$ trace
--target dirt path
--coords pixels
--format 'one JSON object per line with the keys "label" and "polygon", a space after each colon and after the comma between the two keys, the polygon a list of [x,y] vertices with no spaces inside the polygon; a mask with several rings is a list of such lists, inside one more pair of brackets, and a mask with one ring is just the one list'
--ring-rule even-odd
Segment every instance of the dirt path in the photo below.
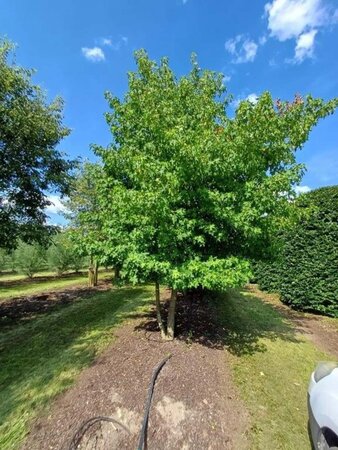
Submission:
{"label": "dirt path", "polygon": [[338,359],[338,329],[331,324],[330,323],[330,319],[322,316],[306,313],[298,312],[289,308],[279,300],[277,295],[260,291],[256,285],[252,285],[247,288],[258,297],[271,304],[285,317],[292,323],[295,328],[295,330],[313,342],[321,350],[330,354],[334,357]]}
{"label": "dirt path", "polygon": [[105,415],[114,417],[125,425],[129,433],[108,423],[90,429],[85,434],[79,449],[115,449],[119,448],[136,449],[147,391],[154,367],[169,353],[173,355],[159,374],[155,388],[148,429],[148,449],[234,449],[239,450],[247,448],[246,434],[249,424],[249,418],[233,384],[226,359],[226,354],[217,333],[210,335],[210,315],[202,303],[194,302],[194,320],[189,317],[190,302],[181,300],[177,318],[182,327],[178,331],[179,338],[173,342],[162,343],[156,330],[153,314],[141,317],[117,330],[117,341],[100,356],[91,367],[83,371],[76,384],[56,400],[47,414],[36,421],[22,449],[28,450],[53,449],[68,449],[72,437],[82,422],[94,416]]}

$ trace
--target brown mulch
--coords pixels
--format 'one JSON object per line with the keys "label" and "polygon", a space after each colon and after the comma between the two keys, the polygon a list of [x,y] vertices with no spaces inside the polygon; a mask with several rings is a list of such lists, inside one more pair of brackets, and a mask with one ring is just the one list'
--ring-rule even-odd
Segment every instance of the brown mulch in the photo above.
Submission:
{"label": "brown mulch", "polygon": [[338,329],[332,324],[330,324],[330,319],[322,316],[293,310],[289,307],[281,302],[276,294],[269,294],[258,289],[256,285],[252,285],[247,288],[253,293],[257,294],[260,298],[269,303],[283,316],[291,322],[295,330],[305,337],[312,341],[319,349],[330,354],[334,357],[338,359]]}
{"label": "brown mulch", "polygon": [[[246,449],[248,445],[246,435],[249,424],[249,418],[232,381],[226,353],[223,348],[222,330],[215,327],[215,332],[210,335],[211,312],[201,298],[179,298],[177,316],[178,326],[177,330],[178,338],[172,342],[162,342],[159,337],[153,312],[133,321],[116,330],[117,340],[88,368],[84,370],[73,387],[56,399],[50,409],[34,423],[22,450],[58,449],[67,450],[74,434],[83,422],[96,415],[110,416],[118,420],[127,428],[128,432],[110,423],[105,423],[93,426],[84,435],[79,448],[83,450],[135,449],[137,445],[148,387],[154,368],[170,352],[172,356],[160,372],[155,387],[147,435],[147,449]],[[170,294],[165,290],[164,296],[167,300]]]}
{"label": "brown mulch", "polygon": [[89,296],[98,291],[109,290],[112,286],[111,280],[101,280],[96,287],[90,287],[75,284],[70,287],[57,289],[30,295],[16,297],[0,302],[0,325],[6,325],[15,323],[21,320],[28,320],[33,318],[40,314],[44,314],[52,311],[59,307],[68,305],[87,296]]}

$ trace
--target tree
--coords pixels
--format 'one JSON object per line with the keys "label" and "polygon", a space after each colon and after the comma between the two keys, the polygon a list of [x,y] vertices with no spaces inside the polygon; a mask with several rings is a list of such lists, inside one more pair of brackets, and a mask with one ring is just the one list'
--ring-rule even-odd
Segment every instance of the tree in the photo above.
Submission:
{"label": "tree", "polygon": [[45,267],[45,249],[41,246],[35,243],[33,244],[28,244],[23,242],[19,242],[19,244],[15,252],[15,256],[16,266],[28,277],[32,279],[34,275]]}
{"label": "tree", "polygon": [[33,72],[9,62],[10,57],[13,50],[13,45],[6,41],[0,41],[0,205],[0,247],[10,249],[15,247],[18,239],[29,242],[46,239],[53,228],[46,225],[46,215],[44,208],[50,204],[47,195],[48,190],[67,194],[69,185],[70,173],[73,163],[64,159],[63,154],[55,148],[63,138],[69,134],[69,129],[62,125],[62,116],[63,102],[61,98],[56,98],[52,103],[48,104],[44,94],[38,86],[32,84],[31,77]]}
{"label": "tree", "polygon": [[99,164],[87,162],[79,167],[77,172],[72,181],[69,197],[65,205],[68,212],[65,214],[70,223],[70,231],[76,250],[80,255],[89,257],[90,261],[88,272],[88,276],[89,286],[96,286],[98,282],[98,262],[106,265],[110,263],[109,254],[106,250],[105,239],[102,230],[100,213],[97,191],[97,187],[102,174],[102,169]]}
{"label": "tree", "polygon": [[77,252],[71,238],[70,234],[64,231],[57,234],[53,239],[53,244],[48,248],[47,253],[47,258],[49,267],[56,270],[58,275],[61,275],[67,271],[71,269],[78,271],[82,266],[83,268],[84,260]]}
{"label": "tree", "polygon": [[[234,118],[229,118],[226,113],[230,100],[225,91],[222,74],[201,70],[193,56],[191,73],[177,80],[165,57],[158,64],[150,60],[144,50],[136,53],[137,71],[129,74],[129,89],[123,101],[107,93],[107,97],[112,111],[105,116],[112,132],[112,143],[107,148],[93,147],[103,162],[103,176],[97,187],[97,195],[100,207],[98,215],[105,245],[112,261],[120,265],[122,276],[130,282],[136,283],[150,280],[155,283],[157,315],[162,337],[173,339],[177,291],[198,288],[221,290],[243,285],[250,277],[250,257],[262,254],[269,237],[287,218],[294,184],[300,181],[304,167],[296,163],[295,152],[307,139],[310,131],[320,118],[332,113],[338,104],[337,100],[326,102],[308,96],[305,100],[296,95],[294,102],[274,102],[269,92],[262,94],[256,104],[244,100],[238,107]],[[173,289],[166,326],[161,316],[158,286],[163,283]]]}

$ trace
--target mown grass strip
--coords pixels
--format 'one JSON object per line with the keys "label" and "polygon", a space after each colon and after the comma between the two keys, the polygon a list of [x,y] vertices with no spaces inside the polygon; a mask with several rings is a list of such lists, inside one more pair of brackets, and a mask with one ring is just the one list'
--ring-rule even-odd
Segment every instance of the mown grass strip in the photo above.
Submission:
{"label": "mown grass strip", "polygon": [[[47,279],[37,279],[27,280],[29,279],[7,280],[11,282],[7,285],[5,280],[1,278],[0,287],[0,301],[23,295],[32,295],[53,290],[71,287],[72,285],[81,286],[85,286],[88,282],[87,272],[77,274],[73,274],[62,277],[48,276],[45,275]],[[113,274],[112,272],[103,272],[99,274],[99,279],[111,278]]]}
{"label": "mown grass strip", "polygon": [[330,356],[320,351],[309,341],[297,333],[293,326],[271,305],[265,302],[256,293],[232,291],[225,295],[220,295],[215,299],[215,303],[218,317],[227,334],[225,345],[230,354],[229,360],[234,374],[234,379],[251,414],[251,427],[249,439],[252,445],[252,449],[261,450],[281,449],[286,450],[307,450],[311,448],[307,429],[307,388],[310,375],[319,360],[329,360]]}
{"label": "mown grass strip", "polygon": [[5,450],[17,448],[29,429],[29,423],[53,398],[71,385],[81,370],[90,364],[93,360],[114,338],[113,329],[135,313],[138,313],[148,307],[149,301],[153,297],[152,289],[145,287],[137,288],[123,288],[99,293],[23,325],[19,325],[9,331],[0,333],[0,449]]}

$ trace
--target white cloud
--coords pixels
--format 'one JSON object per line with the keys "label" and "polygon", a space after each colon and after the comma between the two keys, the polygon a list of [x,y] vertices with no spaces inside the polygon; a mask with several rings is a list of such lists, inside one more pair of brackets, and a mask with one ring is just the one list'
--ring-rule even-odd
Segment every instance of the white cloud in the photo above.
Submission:
{"label": "white cloud", "polygon": [[60,197],[56,195],[51,195],[47,197],[48,201],[52,203],[46,207],[45,210],[45,211],[48,215],[49,213],[54,214],[59,214],[67,211],[67,209],[63,204],[61,201]]}
{"label": "white cloud", "polygon": [[305,186],[296,186],[295,189],[294,189],[297,195],[309,192],[311,191],[311,188],[309,186],[303,185]]}
{"label": "white cloud", "polygon": [[265,5],[265,10],[268,20],[268,28],[271,36],[282,42],[291,39],[296,39],[295,55],[294,60],[288,60],[291,62],[300,62],[313,56],[313,50],[315,37],[319,28],[338,22],[338,18],[336,12],[329,4],[324,4],[324,0],[273,0],[272,2]]}
{"label": "white cloud", "polygon": [[231,76],[229,75],[224,75],[223,78],[223,84],[224,84],[228,83],[231,79]]}
{"label": "white cloud", "polygon": [[248,101],[253,104],[256,104],[259,98],[259,97],[256,93],[252,93],[244,97],[244,95],[243,94],[237,97],[232,103],[233,107],[236,108],[239,106],[242,101]]}
{"label": "white cloud", "polygon": [[267,41],[267,37],[264,35],[260,37],[258,41],[261,46],[265,44]]}
{"label": "white cloud", "polygon": [[112,40],[109,38],[102,38],[102,45],[107,46],[111,46],[112,44]]}
{"label": "white cloud", "polygon": [[81,50],[86,59],[93,62],[97,62],[105,60],[105,55],[103,51],[100,47],[95,47],[91,48],[83,47]]}
{"label": "white cloud", "polygon": [[273,0],[273,2],[265,4],[265,10],[268,16],[268,25],[271,35],[282,41],[293,38],[297,38],[301,34],[308,30],[324,24],[327,19],[326,9],[322,5],[322,0]]}
{"label": "white cloud", "polygon": [[253,93],[249,94],[246,98],[246,100],[250,101],[251,103],[256,104],[258,100],[259,97],[258,96],[256,93]]}
{"label": "white cloud", "polygon": [[305,58],[310,57],[312,57],[313,53],[314,45],[314,40],[317,33],[317,30],[314,29],[310,31],[302,34],[298,37],[296,46],[295,51],[295,61],[298,62],[302,62]]}
{"label": "white cloud", "polygon": [[249,39],[242,35],[237,35],[235,38],[227,40],[225,43],[225,49],[234,57],[232,62],[237,64],[240,63],[252,62],[255,58],[257,52],[258,46],[254,41]]}
{"label": "white cloud", "polygon": [[124,36],[120,36],[118,40],[114,41],[109,37],[105,37],[100,39],[99,42],[102,46],[106,46],[109,47],[115,51],[119,51],[121,48],[122,47],[127,45],[128,43],[128,37]]}

